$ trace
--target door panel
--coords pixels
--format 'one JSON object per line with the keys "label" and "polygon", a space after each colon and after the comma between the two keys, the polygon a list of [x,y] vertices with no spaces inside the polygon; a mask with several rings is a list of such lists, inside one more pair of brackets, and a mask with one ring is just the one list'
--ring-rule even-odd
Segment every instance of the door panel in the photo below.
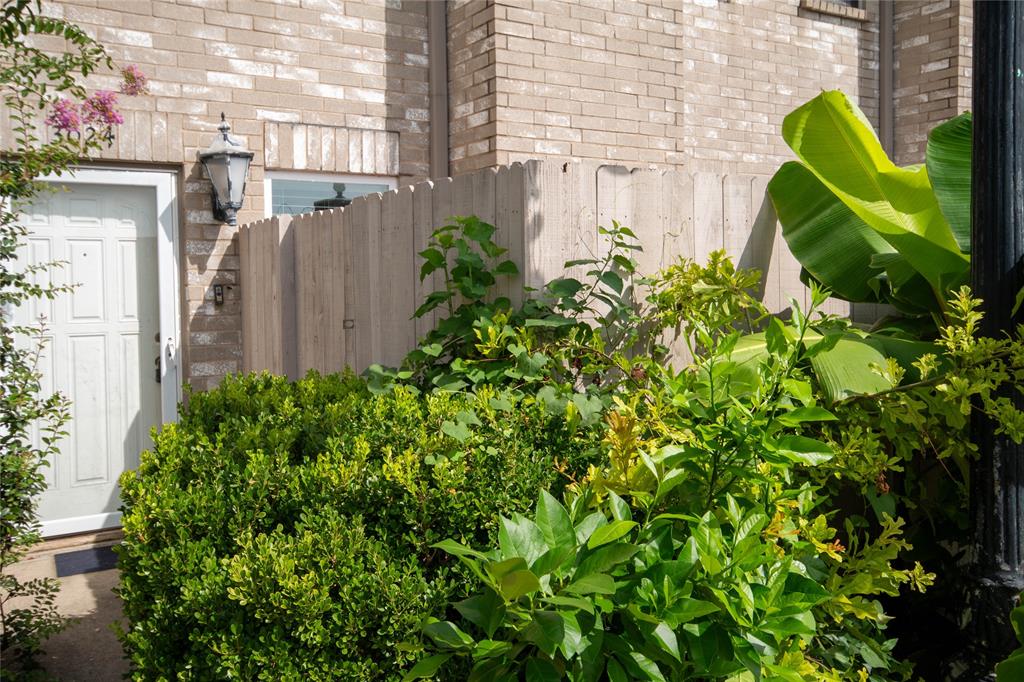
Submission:
{"label": "door panel", "polygon": [[71,184],[70,190],[50,193],[25,213],[24,222],[32,232],[23,257],[37,264],[56,256],[65,262],[49,273],[55,283],[75,285],[73,292],[61,294],[53,303],[34,301],[17,312],[22,323],[29,323],[45,315],[46,335],[52,339],[39,361],[44,385],[65,394],[71,402],[68,436],[60,442],[60,452],[47,472],[48,489],[39,499],[39,516],[44,525],[67,527],[69,521],[92,519],[71,525],[100,527],[118,524],[118,475],[137,466],[140,451],[151,446],[150,429],[160,422],[161,392],[154,375],[153,362],[160,355],[156,196],[153,187]]}

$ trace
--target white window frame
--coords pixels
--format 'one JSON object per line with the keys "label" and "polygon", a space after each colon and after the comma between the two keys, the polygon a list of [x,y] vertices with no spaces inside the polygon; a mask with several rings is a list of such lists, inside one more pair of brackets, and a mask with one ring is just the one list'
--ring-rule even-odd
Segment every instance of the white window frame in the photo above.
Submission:
{"label": "white window frame", "polygon": [[296,171],[264,171],[264,217],[272,217],[272,184],[274,179],[301,180],[316,182],[349,183],[386,184],[389,190],[397,189],[398,181],[396,177],[358,174],[344,174]]}

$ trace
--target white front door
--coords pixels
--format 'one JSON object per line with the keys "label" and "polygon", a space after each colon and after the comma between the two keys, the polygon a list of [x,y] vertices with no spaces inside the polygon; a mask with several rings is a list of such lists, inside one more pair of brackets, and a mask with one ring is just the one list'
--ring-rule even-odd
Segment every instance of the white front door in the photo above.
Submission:
{"label": "white front door", "polygon": [[[177,383],[177,372],[167,373],[176,361],[175,332],[161,328],[162,307],[172,305],[177,296],[161,295],[161,252],[174,253],[160,245],[169,236],[161,225],[157,186],[81,183],[82,170],[74,183],[61,182],[64,188],[42,196],[23,216],[29,230],[27,258],[30,262],[64,261],[50,276],[55,283],[74,285],[73,292],[60,294],[52,301],[38,300],[18,311],[24,323],[45,319],[47,345],[40,362],[44,391],[58,391],[70,400],[70,422],[58,454],[47,471],[47,491],[40,497],[38,510],[44,534],[50,536],[120,525],[118,478],[123,471],[137,467],[141,450],[151,447],[150,429],[161,424],[165,400],[177,401],[177,385],[165,386],[167,379]],[[92,171],[92,178],[105,179],[118,171]],[[129,177],[122,174],[110,176],[123,181]]]}

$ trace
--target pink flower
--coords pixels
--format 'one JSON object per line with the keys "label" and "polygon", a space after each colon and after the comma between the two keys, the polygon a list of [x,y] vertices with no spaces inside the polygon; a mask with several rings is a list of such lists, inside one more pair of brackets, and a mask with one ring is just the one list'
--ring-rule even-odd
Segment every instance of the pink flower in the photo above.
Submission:
{"label": "pink flower", "polygon": [[111,91],[100,90],[85,100],[82,106],[83,117],[86,123],[96,123],[108,126],[123,124],[124,119],[114,108],[117,102],[117,94]]}
{"label": "pink flower", "polygon": [[132,64],[122,69],[121,73],[123,81],[120,87],[120,92],[129,96],[134,96],[142,94],[148,94],[148,79],[137,65]]}
{"label": "pink flower", "polygon": [[78,131],[81,123],[81,119],[78,107],[75,103],[70,100],[62,98],[53,103],[51,113],[45,118],[45,123],[59,131],[68,132],[74,132]]}

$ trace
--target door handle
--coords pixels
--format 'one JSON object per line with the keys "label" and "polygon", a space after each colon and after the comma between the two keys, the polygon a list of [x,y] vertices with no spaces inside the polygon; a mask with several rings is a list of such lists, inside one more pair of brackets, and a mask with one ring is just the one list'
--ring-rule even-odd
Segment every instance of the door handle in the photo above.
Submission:
{"label": "door handle", "polygon": [[155,379],[156,383],[161,383],[162,378],[161,375],[161,369],[160,356],[158,355],[154,360],[154,365]]}

